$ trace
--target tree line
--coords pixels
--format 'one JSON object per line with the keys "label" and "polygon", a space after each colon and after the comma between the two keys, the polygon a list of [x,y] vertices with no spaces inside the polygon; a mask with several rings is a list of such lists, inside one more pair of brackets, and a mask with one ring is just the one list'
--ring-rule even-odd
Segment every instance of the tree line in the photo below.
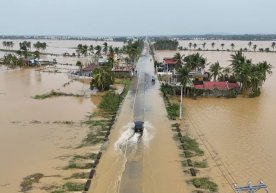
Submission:
{"label": "tree line", "polygon": [[179,44],[178,41],[174,40],[157,40],[153,45],[156,50],[175,50],[177,49]]}

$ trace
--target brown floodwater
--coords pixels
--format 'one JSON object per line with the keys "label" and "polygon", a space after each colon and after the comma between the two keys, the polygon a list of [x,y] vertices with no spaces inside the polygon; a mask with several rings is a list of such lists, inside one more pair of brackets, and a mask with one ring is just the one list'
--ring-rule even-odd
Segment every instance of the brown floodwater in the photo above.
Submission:
{"label": "brown floodwater", "polygon": [[[34,173],[39,172],[49,176],[61,175],[61,177],[52,179],[48,178],[42,179],[42,185],[49,183],[58,184],[66,174],[60,168],[66,166],[69,158],[65,157],[84,151],[83,150],[74,149],[86,135],[88,128],[81,126],[80,121],[85,120],[86,116],[96,108],[89,97],[56,97],[43,100],[36,100],[31,97],[37,94],[43,94],[55,90],[59,90],[63,92],[78,94],[83,94],[89,89],[89,85],[78,81],[73,81],[64,73],[52,73],[40,72],[33,69],[17,70],[5,70],[5,68],[1,68],[0,75],[0,150],[1,154],[0,167],[0,192],[17,192],[21,189],[19,185],[24,177]],[[75,124],[63,124],[62,121],[71,121]],[[34,189],[34,192],[45,192],[45,190]],[[70,84],[63,85],[69,82]]]}
{"label": "brown floodwater", "polygon": [[[248,58],[252,58],[254,62],[264,61],[265,60],[274,66],[274,74],[268,78],[263,86],[261,96],[253,99],[249,98],[239,97],[234,99],[216,98],[199,98],[195,100],[187,98],[184,99],[184,123],[188,126],[186,131],[198,139],[204,149],[210,165],[209,173],[215,180],[219,184],[221,192],[233,192],[230,187],[234,182],[244,186],[249,180],[257,184],[261,179],[267,184],[271,192],[276,191],[276,186],[275,182],[276,176],[276,151],[274,150],[276,135],[276,131],[275,127],[276,123],[275,115],[276,111],[276,107],[275,103],[276,93],[275,87],[276,81],[276,53],[244,53]],[[230,52],[199,52],[211,63],[219,61],[222,66],[226,66],[230,64]],[[173,56],[175,52],[158,52],[157,54],[159,61],[164,57]],[[186,55],[194,52],[192,51],[180,52]]]}

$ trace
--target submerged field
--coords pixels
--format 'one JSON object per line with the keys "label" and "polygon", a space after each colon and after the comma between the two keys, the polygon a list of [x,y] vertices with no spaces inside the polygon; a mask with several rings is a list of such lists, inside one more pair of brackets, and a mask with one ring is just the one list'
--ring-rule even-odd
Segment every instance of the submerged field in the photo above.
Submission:
{"label": "submerged field", "polygon": [[[257,62],[265,60],[273,66],[273,75],[268,78],[263,87],[261,96],[253,99],[240,97],[234,99],[197,97],[197,100],[188,98],[184,98],[184,124],[187,126],[186,131],[196,138],[205,151],[207,160],[211,160],[209,174],[219,186],[219,190],[225,192],[232,192],[231,185],[235,182],[241,185],[245,185],[250,179],[255,185],[262,179],[268,186],[270,191],[276,190],[274,180],[276,177],[276,170],[275,166],[276,158],[276,154],[274,150],[276,133],[274,126],[276,122],[274,115],[276,111],[275,101],[276,95],[275,87],[276,79],[276,53],[255,53],[251,52],[245,54],[248,58],[252,58],[253,62]],[[226,66],[230,64],[230,56],[233,52],[209,51],[198,52],[206,57],[208,63],[213,63],[219,61],[221,66]],[[163,57],[171,57],[177,52],[171,51],[157,51],[156,56],[159,61],[162,61]],[[248,44],[244,42],[235,42],[236,47],[243,47]],[[188,55],[196,51],[181,51],[182,54]],[[271,45],[265,42],[261,44]],[[229,46],[232,41],[228,41]],[[186,42],[181,43],[187,45]]]}

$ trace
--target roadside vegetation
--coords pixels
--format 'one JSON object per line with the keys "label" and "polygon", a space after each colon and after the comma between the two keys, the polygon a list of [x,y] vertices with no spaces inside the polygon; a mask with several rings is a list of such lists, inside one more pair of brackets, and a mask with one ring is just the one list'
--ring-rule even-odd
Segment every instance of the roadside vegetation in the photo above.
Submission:
{"label": "roadside vegetation", "polygon": [[[204,192],[204,190],[207,190],[211,192],[218,192],[218,185],[209,178],[201,175],[200,172],[205,170],[208,169],[208,165],[207,160],[202,158],[204,156],[204,152],[200,147],[200,146],[196,140],[186,134],[181,134],[183,133],[179,123],[174,123],[176,124],[172,124],[173,131],[177,132],[176,133],[175,136],[175,140],[176,140],[182,153],[181,154],[181,158],[182,156],[184,160],[181,161],[182,165],[184,168],[184,173],[191,176],[191,179],[187,180],[187,183],[193,185],[195,189],[195,191],[200,191]],[[197,190],[200,189],[202,190]]]}

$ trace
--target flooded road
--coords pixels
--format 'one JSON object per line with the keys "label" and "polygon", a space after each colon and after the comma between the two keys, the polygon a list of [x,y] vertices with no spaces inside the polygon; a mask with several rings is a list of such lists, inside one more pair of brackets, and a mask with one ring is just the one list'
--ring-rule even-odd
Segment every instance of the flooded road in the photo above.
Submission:
{"label": "flooded road", "polygon": [[[97,169],[96,175],[93,181],[90,191],[92,193],[162,193],[173,192],[178,193],[187,192],[184,175],[180,166],[180,159],[178,154],[177,147],[173,139],[169,121],[167,117],[165,106],[159,90],[159,83],[153,84],[150,79],[154,74],[154,70],[152,58],[148,53],[148,45],[146,42],[145,48],[137,64],[137,75],[134,80],[129,92],[122,106],[110,138],[109,143],[106,148],[101,161]],[[145,122],[145,129],[142,137],[132,131],[134,120],[141,120]]]}

